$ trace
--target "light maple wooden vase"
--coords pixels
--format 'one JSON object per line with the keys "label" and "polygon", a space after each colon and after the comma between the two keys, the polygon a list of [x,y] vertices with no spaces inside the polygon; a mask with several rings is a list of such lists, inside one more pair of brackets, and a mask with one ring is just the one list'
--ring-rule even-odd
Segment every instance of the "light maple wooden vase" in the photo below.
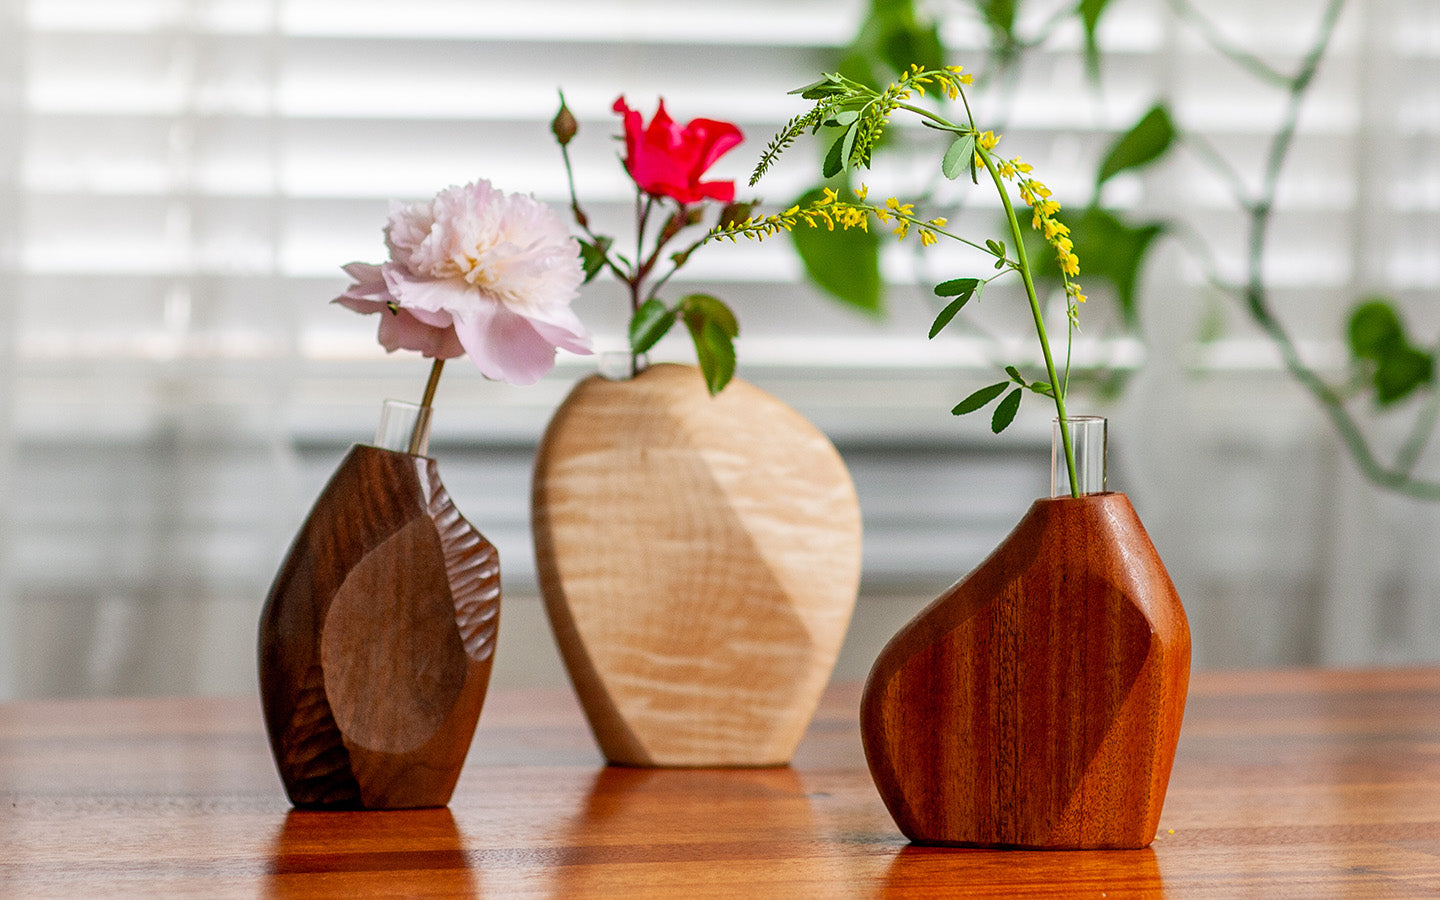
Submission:
{"label": "light maple wooden vase", "polygon": [[579,383],[556,413],[543,438],[534,473],[532,525],[541,589],[562,656],[602,752],[612,763],[672,767],[744,767],[788,764],[810,720],[840,650],[856,598],[860,574],[861,526],[858,502],[847,469],[828,439],[787,405],[738,378],[712,399],[695,367],[659,363],[629,380],[611,381],[595,375]]}
{"label": "light maple wooden vase", "polygon": [[874,782],[901,831],[914,842],[931,844],[1048,849],[1144,848],[1156,835],[1189,687],[1190,636],[1181,602],[1133,507],[1122,493],[1096,493],[1037,500],[1015,529],[985,561],[907,624],[880,653],[864,689],[861,714],[862,738]]}
{"label": "light maple wooden vase", "polygon": [[483,705],[493,660],[500,602],[499,564],[495,548],[463,518],[448,496],[434,459],[401,450],[356,444],[323,490],[281,565],[262,612],[259,633],[259,674],[265,722],[275,760],[290,801],[300,808],[403,808],[445,806],[453,792]]}

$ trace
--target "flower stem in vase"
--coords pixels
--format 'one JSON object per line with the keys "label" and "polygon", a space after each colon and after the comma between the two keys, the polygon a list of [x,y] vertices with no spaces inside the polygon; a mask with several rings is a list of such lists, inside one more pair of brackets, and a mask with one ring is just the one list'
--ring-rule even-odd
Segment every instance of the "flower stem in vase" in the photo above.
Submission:
{"label": "flower stem in vase", "polygon": [[[432,405],[445,362],[444,358],[435,358],[423,393],[420,406],[423,410],[427,411],[423,418],[428,420],[428,412]],[[417,427],[411,438],[408,452],[413,455],[423,455],[427,429]]]}
{"label": "flower stem in vase", "polygon": [[1099,416],[1070,416],[1063,419],[1056,417],[1053,422],[1052,455],[1052,498],[1066,496],[1075,497],[1106,492],[1107,419]]}

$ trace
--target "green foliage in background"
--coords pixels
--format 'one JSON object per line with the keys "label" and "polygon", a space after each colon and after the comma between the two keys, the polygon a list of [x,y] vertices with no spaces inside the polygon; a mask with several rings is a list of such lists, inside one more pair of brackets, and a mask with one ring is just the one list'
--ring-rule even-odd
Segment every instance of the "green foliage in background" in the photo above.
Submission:
{"label": "green foliage in background", "polygon": [[[1345,324],[1351,366],[1343,383],[1328,381],[1303,358],[1288,330],[1272,310],[1264,260],[1282,172],[1293,148],[1299,113],[1330,46],[1346,0],[1311,0],[1293,14],[1296,30],[1310,35],[1299,59],[1279,66],[1217,27],[1194,0],[1167,0],[1177,27],[1254,80],[1254,90],[1273,93],[1282,111],[1252,165],[1257,174],[1243,174],[1202,134],[1182,128],[1164,102],[1156,102],[1108,148],[1096,168],[1090,203],[1058,216],[1073,231],[1076,253],[1085,260],[1085,280],[1093,298],[1113,298],[1123,327],[1137,333],[1144,313],[1140,283],[1151,254],[1164,238],[1172,240],[1205,271],[1210,286],[1231,297],[1278,350],[1287,370],[1320,406],[1363,475],[1380,487],[1421,499],[1440,499],[1440,482],[1416,476],[1415,466],[1440,425],[1440,393],[1435,358],[1440,339],[1427,343],[1408,332],[1395,299],[1370,295],[1353,304]],[[1208,242],[1177,217],[1150,220],[1104,204],[1105,186],[1116,178],[1160,163],[1183,146],[1227,185],[1247,249],[1243,277],[1237,281],[1217,271]],[[1079,26],[1084,42],[1085,67],[1098,92],[1105,58],[1101,28],[1110,0],[1075,0],[1074,4],[1048,5],[1045,16],[1025,15],[1038,7],[1021,0],[959,0],[945,8],[947,15],[970,16],[989,36],[987,71],[993,84],[1015,84],[1029,52],[1048,43],[1062,26]],[[876,87],[917,61],[928,68],[942,65],[947,55],[936,22],[925,19],[911,0],[872,0],[858,33],[841,57],[840,74]],[[879,278],[879,241],[860,248],[801,238],[795,248],[819,287],[860,310],[884,311],[883,284]],[[1371,409],[1389,414],[1419,404],[1406,438],[1389,460],[1380,457],[1349,404],[1367,398]],[[972,298],[971,293],[940,294],[946,325]],[[966,154],[953,145],[944,174],[952,177]],[[1012,382],[990,385],[981,392],[987,403],[1001,396]],[[847,277],[824,279],[823,273],[844,267]],[[884,153],[890,142],[882,137],[875,148]],[[1042,244],[1031,234],[1025,242],[1036,249]],[[845,147],[827,143],[843,157]]]}

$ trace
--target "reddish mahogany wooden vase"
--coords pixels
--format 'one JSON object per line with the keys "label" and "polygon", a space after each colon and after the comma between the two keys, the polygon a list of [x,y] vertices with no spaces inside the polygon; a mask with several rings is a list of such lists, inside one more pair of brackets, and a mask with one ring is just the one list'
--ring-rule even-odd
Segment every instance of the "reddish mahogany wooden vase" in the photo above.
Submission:
{"label": "reddish mahogany wooden vase", "polygon": [[872,776],[899,829],[916,843],[1045,849],[1144,848],[1155,836],[1177,742],[1188,685],[1190,642],[1188,624],[1178,596],[1130,502],[1122,493],[1038,500],[1005,541],[975,570],[909,622],[882,651],[865,686],[861,713],[862,737]]}
{"label": "reddish mahogany wooden vase", "polygon": [[278,573],[263,610],[259,630],[259,674],[266,725],[277,766],[292,804],[304,808],[398,808],[444,806],[452,794],[483,705],[493,661],[500,599],[498,558],[494,547],[462,517],[449,498],[433,459],[359,444],[352,449],[317,500]]}

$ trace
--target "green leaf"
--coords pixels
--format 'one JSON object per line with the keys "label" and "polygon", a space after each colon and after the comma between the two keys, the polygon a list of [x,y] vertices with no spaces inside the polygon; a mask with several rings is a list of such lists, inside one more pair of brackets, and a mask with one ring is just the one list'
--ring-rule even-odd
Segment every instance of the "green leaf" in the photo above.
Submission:
{"label": "green leaf", "polygon": [[1019,407],[1023,394],[1023,389],[1018,387],[1008,394],[997,406],[992,418],[991,428],[993,433],[999,434],[1013,422]]}
{"label": "green leaf", "polygon": [[1374,376],[1374,383],[1377,401],[1383,406],[1392,404],[1403,399],[1415,390],[1433,381],[1435,361],[1431,355],[1413,347],[1404,346],[1386,355],[1377,366]]}
{"label": "green leaf", "polygon": [[710,294],[689,294],[677,303],[677,308],[692,331],[702,327],[707,322],[714,322],[731,338],[738,337],[739,332],[738,320],[729,306],[719,299]]}
{"label": "green leaf", "polygon": [[1152,108],[1140,119],[1132,129],[1113,144],[1104,159],[1098,173],[1096,183],[1097,188],[1110,178],[1121,172],[1146,165],[1156,160],[1169,149],[1175,136],[1174,124],[1164,104]]}
{"label": "green leaf", "polygon": [[988,238],[985,242],[987,249],[994,255],[1002,260],[1006,257],[1006,246],[1004,242],[996,241]]}
{"label": "green leaf", "polygon": [[823,78],[802,87],[789,91],[790,95],[799,95],[804,99],[815,100],[844,93],[845,89],[837,76],[832,74],[827,74]]}
{"label": "green leaf", "polygon": [[656,344],[671,328],[676,320],[675,311],[667,308],[660,300],[652,298],[641,305],[632,317],[629,326],[629,339],[632,351],[637,354],[646,352]]}
{"label": "green leaf", "polygon": [[958,298],[945,306],[936,317],[929,331],[929,338],[933,339],[950,323],[971,298],[969,293]]}
{"label": "green leaf", "polygon": [[1022,48],[1021,38],[1016,32],[1016,25],[1019,0],[974,0],[974,4],[982,15],[991,32],[989,44],[999,68],[1003,68],[1014,60]]}
{"label": "green leaf", "polygon": [[1090,274],[1086,278],[1096,277],[1109,281],[1114,288],[1124,321],[1131,327],[1138,327],[1139,321],[1137,290],[1140,275],[1155,239],[1168,230],[1164,223],[1144,222],[1132,225],[1105,210],[1093,209],[1086,212],[1073,235],[1075,251]]}
{"label": "green leaf", "polygon": [[734,375],[736,357],[733,340],[739,333],[738,322],[732,310],[721,300],[709,294],[692,294],[680,299],[675,309],[683,319],[695,345],[698,362],[712,396],[722,390]]}
{"label": "green leaf", "polygon": [[[853,228],[831,232],[823,227],[813,228],[802,226],[790,231],[790,237],[810,279],[821,289],[836,299],[856,309],[875,316],[883,315],[882,288],[879,266],[880,237],[872,232]],[[804,207],[823,196],[823,190],[817,187],[792,202]]]}
{"label": "green leaf", "polygon": [[952,409],[952,415],[963,415],[982,408],[1005,391],[1011,385],[1007,380],[987,386],[976,391],[963,400]]}
{"label": "green leaf", "polygon": [[584,276],[584,282],[589,283],[603,267],[608,250],[612,243],[612,239],[607,237],[600,237],[593,243],[580,240],[580,254]]}
{"label": "green leaf", "polygon": [[855,144],[859,129],[857,123],[853,123],[847,128],[843,138],[843,142],[841,152],[841,163],[844,168],[850,168],[854,163],[853,159]]}
{"label": "green leaf", "polygon": [[[868,86],[878,91],[884,88],[883,80],[875,75],[873,64],[878,61],[873,58],[873,53],[867,48],[853,46],[841,58],[837,66],[838,72],[841,76]],[[884,81],[889,82],[887,77]]]}
{"label": "green leaf", "polygon": [[1076,11],[1081,19],[1085,38],[1085,56],[1087,71],[1092,79],[1098,80],[1100,57],[1100,52],[1096,36],[1099,22],[1110,0],[1079,0]]}
{"label": "green leaf", "polygon": [[960,278],[946,281],[936,285],[934,289],[935,294],[942,297],[951,296],[956,296],[973,293],[981,283],[978,278]]}
{"label": "green leaf", "polygon": [[707,318],[702,324],[687,318],[687,326],[690,330],[696,349],[698,362],[711,397],[717,394],[732,380],[735,370],[736,356],[732,338],[720,324]]}
{"label": "green leaf", "polygon": [[846,166],[845,151],[846,138],[849,137],[853,148],[853,139],[852,134],[855,130],[853,126],[836,137],[828,151],[822,167],[822,175],[826,178],[834,177],[844,170]]}
{"label": "green leaf", "polygon": [[1435,360],[1433,355],[1413,346],[1406,334],[1405,326],[1395,305],[1385,298],[1376,297],[1354,307],[1348,325],[1348,334],[1351,353],[1355,359],[1374,363],[1371,379],[1378,404],[1385,406],[1398,402],[1420,387],[1433,383],[1435,376]]}
{"label": "green leaf", "polygon": [[1348,327],[1348,334],[1351,351],[1355,358],[1379,361],[1407,344],[1402,322],[1396,309],[1390,302],[1381,298],[1373,298],[1355,307],[1352,311]]}
{"label": "green leaf", "polygon": [[980,9],[987,23],[993,29],[1005,35],[1013,36],[1016,19],[1018,0],[976,0],[976,4]]}
{"label": "green leaf", "polygon": [[1006,366],[1004,370],[1011,380],[1020,385],[1025,386],[1026,382],[1016,367],[1012,366]]}
{"label": "green leaf", "polygon": [[[1093,296],[1102,282],[1111,285],[1125,325],[1131,329],[1139,327],[1138,290],[1139,278],[1155,239],[1166,232],[1166,225],[1154,222],[1128,223],[1109,211],[1092,206],[1073,218],[1064,211],[1057,217],[1071,228],[1075,254],[1079,256],[1083,270],[1082,280]],[[1035,268],[1038,279],[1054,289],[1061,283],[1059,269],[1053,264],[1054,254],[1039,232],[1030,231],[1027,236],[1029,259],[1039,261]]]}
{"label": "green leaf", "polygon": [[958,135],[950,145],[943,157],[941,168],[946,178],[954,180],[970,170],[973,162],[975,138],[973,134]]}
{"label": "green leaf", "polygon": [[1038,394],[1049,397],[1053,397],[1053,386],[1048,382],[1034,382],[1028,385],[1028,388]]}
{"label": "green leaf", "polygon": [[944,63],[944,48],[936,25],[916,23],[913,19],[902,24],[894,23],[882,33],[877,48],[881,57],[896,72],[904,71],[913,63],[929,69],[940,68]]}
{"label": "green leaf", "polygon": [[929,332],[929,337],[932,339],[949,324],[972,297],[981,283],[977,278],[963,278],[945,282],[936,286],[935,293],[939,296],[956,296],[956,298],[944,307],[936,317]]}

